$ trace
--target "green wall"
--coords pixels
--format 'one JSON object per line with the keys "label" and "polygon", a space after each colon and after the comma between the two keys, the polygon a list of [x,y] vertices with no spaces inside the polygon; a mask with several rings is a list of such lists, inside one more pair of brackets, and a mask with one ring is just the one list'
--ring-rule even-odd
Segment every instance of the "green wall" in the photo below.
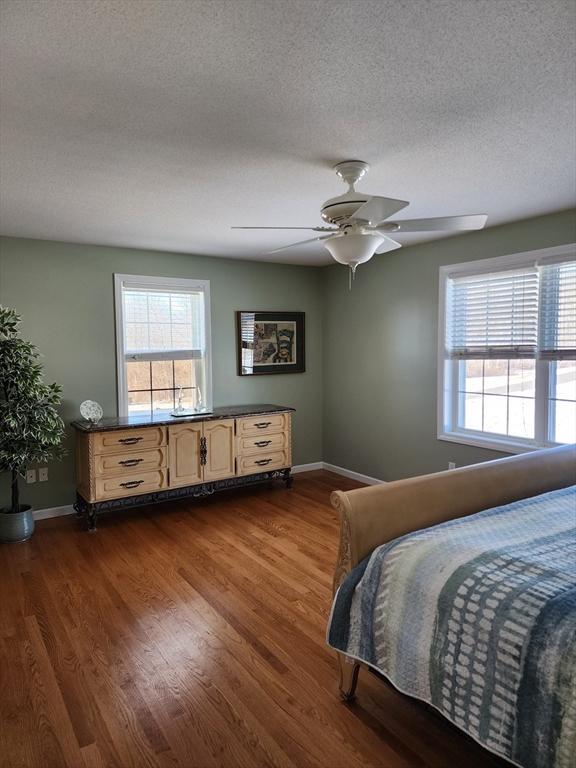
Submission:
{"label": "green wall", "polygon": [[352,291],[348,291],[347,271],[335,265],[324,269],[324,461],[382,479],[389,480],[446,469],[449,461],[464,465],[500,457],[499,452],[439,441],[436,437],[437,326],[439,266],[554,246],[576,241],[575,214],[572,210],[405,248],[375,258],[358,269]]}
{"label": "green wall", "polygon": [[[106,415],[116,415],[115,340],[113,293],[113,273],[190,277],[211,280],[214,405],[239,404],[263,402],[296,407],[294,422],[294,464],[300,464],[322,460],[322,351],[321,346],[322,270],[161,252],[10,238],[1,238],[0,243],[0,303],[13,307],[23,316],[22,334],[37,345],[43,356],[46,381],[59,381],[64,388],[62,415],[67,423],[78,417],[78,405],[86,398],[95,399],[102,405]],[[306,313],[306,372],[302,374],[240,377],[236,374],[235,328],[235,309],[273,309],[300,310]],[[73,499],[73,445],[69,429],[67,443],[69,453],[63,462],[49,464],[49,482],[22,486],[23,501],[42,508],[69,504]],[[6,501],[5,476],[0,505]]]}
{"label": "green wall", "polygon": [[[113,295],[113,273],[190,277],[211,280],[214,405],[266,402],[290,405],[297,408],[294,421],[294,464],[323,461],[386,480],[446,469],[449,460],[464,465],[499,457],[498,452],[436,440],[436,406],[438,266],[576,242],[574,210],[410,247],[381,256],[360,267],[351,293],[348,289],[348,270],[336,265],[324,268],[297,267],[161,252],[0,237],[0,303],[15,307],[23,316],[22,333],[42,351],[46,380],[62,383],[64,390],[62,414],[67,423],[78,416],[78,404],[88,397],[101,403],[107,416],[116,414],[115,341]],[[306,374],[240,378],[236,375],[235,309],[295,309],[306,312]],[[69,504],[73,498],[73,442],[68,431],[66,460],[49,465],[50,481],[22,487],[24,500],[38,508]],[[0,504],[4,503],[7,493],[6,476],[0,489]]]}

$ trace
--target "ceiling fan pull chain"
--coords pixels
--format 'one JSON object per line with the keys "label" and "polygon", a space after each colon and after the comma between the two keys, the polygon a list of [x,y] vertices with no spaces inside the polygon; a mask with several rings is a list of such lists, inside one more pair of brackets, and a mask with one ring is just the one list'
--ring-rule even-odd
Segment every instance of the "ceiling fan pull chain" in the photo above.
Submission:
{"label": "ceiling fan pull chain", "polygon": [[355,277],[355,272],[358,265],[355,263],[349,266],[349,291],[351,291],[352,287],[352,282],[354,281]]}

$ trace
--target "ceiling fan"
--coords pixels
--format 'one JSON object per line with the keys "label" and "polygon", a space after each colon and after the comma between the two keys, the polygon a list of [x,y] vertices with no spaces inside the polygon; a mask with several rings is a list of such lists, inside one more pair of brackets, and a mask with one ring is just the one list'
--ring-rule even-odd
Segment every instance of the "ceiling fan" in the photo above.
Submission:
{"label": "ceiling fan", "polygon": [[487,219],[485,214],[388,221],[390,217],[409,205],[408,201],[400,200],[357,192],[355,186],[369,170],[368,163],[356,160],[347,160],[334,165],[334,171],[350,187],[346,193],[328,200],[321,207],[321,218],[333,227],[261,227],[239,226],[231,229],[299,229],[325,233],[313,238],[277,248],[268,253],[272,253],[319,240],[336,261],[350,267],[351,280],[358,265],[367,262],[375,254],[381,254],[402,247],[400,243],[390,237],[390,233],[430,231],[451,231],[474,230],[483,228]]}

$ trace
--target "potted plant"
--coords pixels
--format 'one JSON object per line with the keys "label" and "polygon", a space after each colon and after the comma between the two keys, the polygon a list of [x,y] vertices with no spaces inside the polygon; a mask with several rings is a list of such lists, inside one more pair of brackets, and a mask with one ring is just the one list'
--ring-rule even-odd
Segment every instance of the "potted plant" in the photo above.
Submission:
{"label": "potted plant", "polygon": [[34,522],[31,507],[20,503],[19,480],[24,475],[28,465],[44,462],[61,456],[63,452],[61,444],[65,426],[56,409],[60,403],[61,387],[56,384],[45,384],[42,379],[42,365],[38,362],[39,354],[35,346],[18,336],[18,328],[21,318],[14,310],[0,306],[0,471],[10,473],[11,485],[11,507],[0,509],[0,541],[11,542],[27,540],[33,534]]}

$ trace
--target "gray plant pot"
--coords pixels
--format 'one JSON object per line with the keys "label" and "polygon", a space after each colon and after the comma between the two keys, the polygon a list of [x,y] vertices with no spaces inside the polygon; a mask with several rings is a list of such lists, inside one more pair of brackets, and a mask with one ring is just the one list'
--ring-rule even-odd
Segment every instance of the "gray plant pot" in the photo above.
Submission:
{"label": "gray plant pot", "polygon": [[13,513],[4,509],[0,509],[0,542],[9,543],[21,542],[30,539],[34,531],[35,524],[31,506],[27,505],[21,505],[19,512]]}

